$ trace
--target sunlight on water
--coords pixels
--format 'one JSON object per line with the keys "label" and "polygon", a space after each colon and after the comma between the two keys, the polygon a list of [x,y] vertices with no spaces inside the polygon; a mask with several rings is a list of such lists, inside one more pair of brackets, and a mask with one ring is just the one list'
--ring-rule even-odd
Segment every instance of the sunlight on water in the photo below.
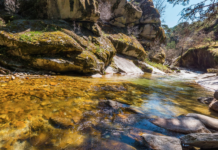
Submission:
{"label": "sunlight on water", "polygon": [[[149,73],[142,76],[122,76],[104,77],[99,79],[95,79],[84,77],[72,77],[68,76],[46,77],[42,76],[38,77],[32,76],[24,78],[16,78],[15,80],[7,79],[4,77],[0,78],[0,109],[0,149],[33,150],[44,149],[48,150],[61,149],[111,149],[116,150],[125,149],[143,149],[142,140],[140,136],[144,133],[150,133],[159,135],[163,134],[177,137],[181,135],[173,132],[167,131],[152,124],[148,121],[149,118],[160,117],[168,118],[193,112],[213,116],[216,114],[210,111],[206,105],[197,102],[197,98],[203,96],[210,96],[213,94],[188,80],[182,80],[175,77],[151,76]],[[105,100],[112,100],[124,103],[129,107],[130,105],[140,109],[145,115],[140,115],[134,110],[123,108],[115,110],[104,104]]]}

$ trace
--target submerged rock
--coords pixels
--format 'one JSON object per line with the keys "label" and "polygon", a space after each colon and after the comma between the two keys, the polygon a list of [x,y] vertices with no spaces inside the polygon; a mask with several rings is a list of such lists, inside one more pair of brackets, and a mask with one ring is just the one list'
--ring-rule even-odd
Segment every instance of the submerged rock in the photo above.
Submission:
{"label": "submerged rock", "polygon": [[209,105],[213,100],[214,98],[201,97],[197,99],[200,103],[207,104]]}
{"label": "submerged rock", "polygon": [[73,123],[71,119],[67,118],[65,118],[54,116],[55,117],[51,117],[49,120],[52,125],[62,128],[66,129],[67,128],[72,128],[74,124]]}
{"label": "submerged rock", "polygon": [[185,116],[190,117],[192,117],[197,119],[201,121],[206,127],[211,128],[217,130],[218,130],[218,119],[213,118],[208,116],[202,115],[200,114],[190,113]]}
{"label": "submerged rock", "polygon": [[142,136],[144,140],[145,145],[150,149],[153,150],[182,150],[182,148],[181,144],[180,139],[172,137],[166,136],[159,136],[148,134],[143,134]]}
{"label": "submerged rock", "polygon": [[192,117],[179,117],[181,118],[176,118],[170,119],[158,118],[150,121],[154,124],[165,129],[176,132],[188,134],[189,133],[211,133],[200,121]]}
{"label": "submerged rock", "polygon": [[210,134],[200,133],[196,133],[194,134],[189,134],[184,136],[180,138],[182,144],[187,145],[199,147],[205,149],[207,149],[218,148],[218,134]]}

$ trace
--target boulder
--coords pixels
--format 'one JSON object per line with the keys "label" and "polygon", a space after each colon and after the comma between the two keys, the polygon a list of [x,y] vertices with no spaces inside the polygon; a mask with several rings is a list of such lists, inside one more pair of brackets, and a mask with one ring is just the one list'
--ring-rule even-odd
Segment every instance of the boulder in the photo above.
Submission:
{"label": "boulder", "polygon": [[176,65],[182,67],[188,68],[203,69],[201,70],[205,69],[206,70],[208,68],[215,68],[217,66],[218,62],[216,60],[216,55],[213,54],[213,51],[216,51],[216,48],[208,46],[201,46],[203,47],[191,48],[183,54],[182,58],[178,58],[177,63]]}
{"label": "boulder", "polygon": [[218,148],[218,134],[213,134],[197,133],[191,133],[193,134],[189,134],[181,137],[180,139],[182,144],[184,145],[188,145],[202,148],[203,149],[207,149]]}
{"label": "boulder", "polygon": [[218,112],[218,101],[215,99],[210,103],[209,108],[217,112]]}
{"label": "boulder", "polygon": [[29,64],[28,68],[29,67],[51,71],[58,72],[65,72],[94,73],[104,73],[105,66],[108,66],[116,52],[116,50],[111,41],[107,37],[99,35],[99,36],[94,35],[93,31],[88,30],[88,28],[84,28],[79,32],[73,27],[78,27],[77,25],[71,26],[66,22],[62,21],[36,20],[16,20],[1,29],[0,30],[0,45],[4,46],[7,48],[4,54],[11,55],[18,57],[25,61]]}
{"label": "boulder", "polygon": [[160,24],[160,15],[157,9],[155,8],[154,7],[153,1],[149,0],[144,0],[140,5],[141,10],[143,10],[143,12],[142,16],[139,21],[142,24],[146,24],[155,23]]}
{"label": "boulder", "polygon": [[28,18],[49,19],[67,19],[79,21],[88,21],[95,22],[99,19],[100,15],[100,14],[98,10],[98,4],[96,0],[45,0],[36,0],[38,1],[30,0],[18,0],[20,1],[14,0],[9,0],[11,1],[6,0],[4,3],[5,10],[9,10],[10,12],[22,14],[23,16],[27,16]]}
{"label": "boulder", "polygon": [[149,57],[151,61],[160,64],[158,63],[163,64],[165,61],[166,55],[164,49],[160,47],[159,48],[152,50],[149,52]]}
{"label": "boulder", "polygon": [[132,60],[125,58],[126,57],[116,55],[114,58],[114,62],[116,65],[116,66],[120,71],[121,72],[129,74],[143,74],[144,72],[134,64]]}
{"label": "boulder", "polygon": [[209,105],[213,100],[215,98],[202,97],[201,97],[197,99],[200,103],[207,104]]}
{"label": "boulder", "polygon": [[112,42],[118,53],[121,54],[129,56],[134,57],[140,60],[144,60],[147,55],[143,47],[134,36],[127,36],[126,34],[120,33],[118,34],[112,34],[108,36],[107,36]]}
{"label": "boulder", "polygon": [[142,136],[144,140],[144,142],[146,146],[147,147],[152,150],[182,150],[182,148],[180,140],[177,138],[166,136],[160,136],[149,134],[143,134]]}
{"label": "boulder", "polygon": [[192,117],[197,119],[201,121],[206,127],[211,128],[217,130],[218,130],[218,119],[217,119],[203,115],[200,114],[190,113],[186,115],[188,117]]}
{"label": "boulder", "polygon": [[214,97],[217,101],[218,99],[218,90],[216,90],[214,94]]}
{"label": "boulder", "polygon": [[141,18],[142,14],[142,12],[140,8],[132,4],[126,0],[118,0],[120,1],[114,0],[98,0],[99,2],[100,17],[102,21],[110,23],[112,25],[119,27],[125,27],[130,24],[134,24],[132,26]]}
{"label": "boulder", "polygon": [[138,27],[139,32],[138,30],[140,36],[142,36],[142,37],[147,39],[150,40],[156,39],[155,38],[158,32],[158,29],[152,24],[146,24],[144,25],[137,25]]}
{"label": "boulder", "polygon": [[188,134],[189,133],[211,133],[200,121],[192,117],[181,117],[177,118],[170,119],[158,118],[150,121],[154,124],[165,129],[176,132]]}

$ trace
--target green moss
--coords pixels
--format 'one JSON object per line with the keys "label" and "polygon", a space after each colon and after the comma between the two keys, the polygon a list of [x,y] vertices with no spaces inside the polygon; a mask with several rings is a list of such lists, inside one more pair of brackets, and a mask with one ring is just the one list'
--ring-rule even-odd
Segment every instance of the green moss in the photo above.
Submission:
{"label": "green moss", "polygon": [[149,61],[147,57],[144,61],[148,64],[164,72],[168,72],[166,73],[171,72],[169,68],[166,68],[168,67],[162,64],[159,64]]}
{"label": "green moss", "polygon": [[41,35],[42,37],[43,32],[37,31],[30,31],[32,32],[23,33],[19,35],[19,40],[26,42],[37,42],[37,41],[40,37]]}

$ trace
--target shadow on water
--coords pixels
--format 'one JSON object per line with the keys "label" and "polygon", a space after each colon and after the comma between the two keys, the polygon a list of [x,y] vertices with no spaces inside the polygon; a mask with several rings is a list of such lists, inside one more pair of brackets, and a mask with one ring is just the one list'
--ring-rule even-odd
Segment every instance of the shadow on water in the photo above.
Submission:
{"label": "shadow on water", "polygon": [[[175,78],[158,76],[144,75],[137,77],[129,77],[115,76],[110,78],[106,77],[98,79],[86,77],[76,77],[64,76],[35,78],[31,77],[27,78],[16,78],[16,80],[11,80],[4,77],[0,78],[0,104],[0,145],[1,149],[32,150],[41,149],[64,150],[87,149],[112,150],[110,149],[118,150],[123,149],[128,150],[141,149],[145,149],[141,135],[147,133],[158,135],[166,135],[179,137],[183,134],[168,131],[151,123],[148,119],[157,117],[170,118],[189,113],[200,113],[214,117],[218,117],[216,113],[210,111],[206,105],[197,102],[197,98],[203,96],[210,96],[213,94],[200,87],[191,81],[187,80],[182,80]],[[123,108],[116,109],[105,103],[105,100],[113,100],[125,104],[125,107],[133,106],[138,107],[143,111],[144,115],[140,115],[133,111]]]}

